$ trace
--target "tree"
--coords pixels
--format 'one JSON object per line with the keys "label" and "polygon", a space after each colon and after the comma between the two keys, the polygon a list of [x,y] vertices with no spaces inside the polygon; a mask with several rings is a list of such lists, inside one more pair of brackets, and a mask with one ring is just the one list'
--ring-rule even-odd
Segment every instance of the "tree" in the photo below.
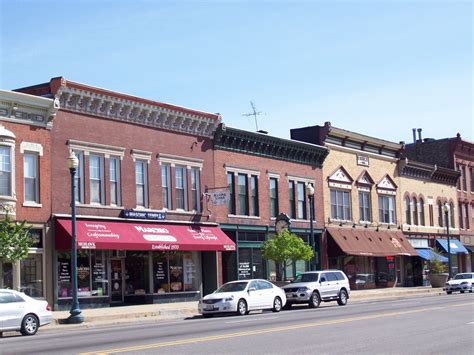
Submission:
{"label": "tree", "polygon": [[13,262],[21,260],[27,257],[32,241],[30,235],[30,231],[31,227],[26,225],[26,221],[18,223],[11,220],[7,213],[4,219],[0,221],[0,261],[4,261]]}
{"label": "tree", "polygon": [[[308,261],[312,258],[314,254],[312,248],[304,243],[304,242],[301,238],[285,229],[274,238],[265,242],[262,247],[262,254],[264,258],[272,260],[277,264],[277,268],[283,267],[284,278],[286,278],[286,267],[299,260]],[[281,270],[277,273],[281,276]]]}

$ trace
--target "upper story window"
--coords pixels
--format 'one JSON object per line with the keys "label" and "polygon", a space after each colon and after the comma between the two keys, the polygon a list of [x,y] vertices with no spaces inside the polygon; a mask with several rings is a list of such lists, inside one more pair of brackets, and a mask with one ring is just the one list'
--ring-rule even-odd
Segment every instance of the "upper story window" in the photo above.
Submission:
{"label": "upper story window", "polygon": [[29,152],[24,154],[24,202],[30,202],[39,203],[39,199],[38,172],[38,154]]}
{"label": "upper story window", "polygon": [[474,167],[471,167],[470,172],[470,191],[474,193]]}
{"label": "upper story window", "polygon": [[383,223],[395,224],[396,222],[395,205],[395,197],[391,195],[379,195],[378,200],[379,198],[379,214],[380,222]]}
{"label": "upper story window", "polygon": [[247,174],[238,174],[238,200],[239,214],[242,215],[249,215],[248,196]]}
{"label": "upper story window", "polygon": [[278,199],[278,179],[274,177],[270,177],[269,182],[269,190],[270,196],[269,194],[270,200],[270,217],[275,217],[277,216],[279,212]]}
{"label": "upper story window", "polygon": [[109,178],[110,200],[110,204],[117,206],[121,204],[120,199],[121,199],[120,192],[120,159],[117,157],[110,157],[109,164]]}
{"label": "upper story window", "polygon": [[414,196],[412,200],[413,206],[413,223],[414,225],[418,225],[418,207],[417,200]]}
{"label": "upper story window", "polygon": [[74,177],[75,185],[75,196],[76,202],[83,203],[84,203],[84,153],[81,151],[74,151],[75,154],[78,160],[78,166],[75,173]]}
{"label": "upper story window", "polygon": [[135,165],[135,172],[136,194],[136,203],[137,207],[148,207],[147,200],[147,162],[140,160],[136,160]]}
{"label": "upper story window", "polygon": [[295,181],[292,181],[290,180],[288,185],[289,189],[289,200],[290,208],[289,213],[290,211],[290,218],[296,218],[296,194]]}
{"label": "upper story window", "polygon": [[451,227],[454,228],[455,228],[455,214],[454,203],[451,202],[450,205],[450,219]]}
{"label": "upper story window", "polygon": [[424,204],[424,202],[423,197],[422,199],[420,196],[419,203],[419,217],[420,225],[424,226],[425,224]]}
{"label": "upper story window", "polygon": [[298,219],[305,219],[307,218],[306,197],[306,187],[304,182],[298,182],[297,187],[297,213]]}
{"label": "upper story window", "polygon": [[193,211],[200,212],[200,170],[197,168],[191,168],[191,189],[192,207]]}
{"label": "upper story window", "polygon": [[186,195],[187,185],[186,168],[182,166],[175,166],[175,189],[176,209],[187,210],[187,193]]}
{"label": "upper story window", "polygon": [[89,159],[89,168],[90,190],[90,202],[97,204],[105,204],[104,185],[104,171],[103,167],[104,161],[102,156],[90,154]]}
{"label": "upper story window", "polygon": [[359,215],[360,221],[367,222],[371,222],[372,219],[371,214],[371,203],[370,192],[368,191],[359,191]]}
{"label": "upper story window", "polygon": [[168,209],[172,209],[171,202],[171,181],[170,176],[171,172],[171,168],[170,164],[162,164],[161,167],[162,192],[162,200],[163,208]]}
{"label": "upper story window", "polygon": [[260,172],[257,170],[251,170],[242,168],[226,166],[227,178],[227,184],[229,197],[228,204],[228,214],[233,215],[253,217],[258,217],[260,212],[259,209],[259,188],[258,183]]}
{"label": "upper story window", "polygon": [[250,180],[250,189],[251,209],[251,215],[254,216],[259,216],[259,212],[258,191],[258,176],[254,175],[251,175]]}
{"label": "upper story window", "polygon": [[458,207],[459,221],[459,226],[462,230],[464,227],[463,210],[463,206],[462,203],[459,203]]}
{"label": "upper story window", "polygon": [[444,226],[443,219],[443,210],[441,201],[438,201],[437,205],[438,213],[438,224],[441,228],[442,227]]}
{"label": "upper story window", "polygon": [[351,212],[350,191],[346,190],[330,189],[331,216],[331,218],[338,220],[352,220]]}
{"label": "upper story window", "polygon": [[227,175],[227,184],[229,196],[228,207],[228,213],[231,214],[235,214],[235,192],[234,173],[232,172],[228,172]]}
{"label": "upper story window", "polygon": [[407,224],[411,224],[411,205],[410,198],[407,196],[404,201],[405,207],[405,214],[406,222]]}
{"label": "upper story window", "polygon": [[465,214],[464,212],[465,218],[465,229],[470,229],[469,212],[469,204],[465,204],[464,206],[465,210]]}
{"label": "upper story window", "polygon": [[12,151],[11,147],[0,146],[0,195],[5,196],[12,196],[12,156],[11,158]]}
{"label": "upper story window", "polygon": [[462,175],[462,189],[463,191],[467,191],[467,175],[466,166],[462,165],[461,167]]}

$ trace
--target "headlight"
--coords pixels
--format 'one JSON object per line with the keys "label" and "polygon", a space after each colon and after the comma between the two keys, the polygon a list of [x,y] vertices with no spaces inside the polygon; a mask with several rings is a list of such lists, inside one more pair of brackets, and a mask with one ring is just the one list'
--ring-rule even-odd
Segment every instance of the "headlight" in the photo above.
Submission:
{"label": "headlight", "polygon": [[307,287],[301,287],[299,288],[298,288],[297,292],[305,292],[309,290],[309,288]]}
{"label": "headlight", "polygon": [[466,281],[463,282],[461,282],[462,285],[467,284],[469,283]]}
{"label": "headlight", "polygon": [[233,300],[234,298],[234,296],[229,296],[231,297],[224,298],[224,302],[229,302]]}

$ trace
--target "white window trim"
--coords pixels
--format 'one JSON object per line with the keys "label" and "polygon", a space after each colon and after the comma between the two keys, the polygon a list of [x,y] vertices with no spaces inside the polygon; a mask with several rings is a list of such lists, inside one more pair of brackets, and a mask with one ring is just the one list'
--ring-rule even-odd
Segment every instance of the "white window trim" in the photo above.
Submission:
{"label": "white window trim", "polygon": [[[180,212],[184,211],[189,212],[188,190],[188,170],[187,166],[179,165],[174,167],[174,177],[173,175],[175,194],[175,210]],[[176,179],[176,174],[177,168],[182,168],[184,173],[183,178],[184,201],[184,209],[182,208],[178,208],[177,205],[177,200],[176,202],[177,197],[176,190],[177,190]]]}
{"label": "white window trim", "polygon": [[134,162],[138,161],[139,160],[144,161],[148,164],[150,164],[152,155],[152,152],[134,149],[131,150],[131,155]]}
{"label": "white window trim", "polygon": [[110,206],[114,207],[115,206],[120,206],[122,205],[121,198],[121,161],[122,159],[118,156],[110,156],[109,159],[109,171],[108,192],[110,195],[110,182],[111,184],[110,175],[110,161],[116,159],[117,161],[117,169],[116,173],[117,177],[116,176],[117,192],[117,197],[116,195],[117,200],[117,204],[110,203]]}
{"label": "white window trim", "polygon": [[267,170],[267,176],[269,181],[272,178],[276,179],[278,182],[280,179],[280,174],[276,173],[268,172]]}
{"label": "white window trim", "polygon": [[202,171],[204,161],[201,159],[197,159],[177,156],[166,154],[158,154],[157,159],[159,165],[166,164],[170,164],[171,167],[180,166],[184,166],[188,169],[195,168],[199,168],[200,171]]}
{"label": "white window trim", "polygon": [[[100,178],[100,202],[95,202],[89,201],[91,206],[92,205],[98,205],[100,206],[105,205],[105,175],[104,171],[105,163],[105,158],[103,155],[94,153],[91,155],[98,157],[99,157],[99,166],[100,172],[99,170]],[[90,200],[92,198],[91,187],[91,183],[92,181],[90,171],[91,166],[91,162],[90,155],[89,156],[89,196]]]}
{"label": "white window trim", "polygon": [[[26,154],[30,154],[35,156],[36,158],[35,162],[36,164],[36,168],[35,189],[35,201],[26,201],[25,196],[25,189],[24,187],[23,200],[23,206],[26,207],[42,207],[42,204],[40,202],[40,193],[39,189],[40,185],[39,181],[40,177],[39,164],[39,152],[35,151],[23,151],[23,163]],[[25,176],[23,176],[23,187],[25,184]]]}
{"label": "white window trim", "polygon": [[288,181],[302,182],[306,184],[312,184],[315,188],[316,184],[316,180],[312,178],[304,177],[300,176],[292,175],[287,174],[286,176]]}
{"label": "white window trim", "polygon": [[68,143],[69,149],[83,151],[87,157],[90,153],[103,155],[105,158],[109,158],[111,156],[115,156],[120,158],[120,160],[123,160],[124,154],[126,149],[122,147],[118,147],[114,146],[95,143],[73,140],[68,140],[67,145]]}
{"label": "white window trim", "polygon": [[139,209],[148,209],[149,207],[148,194],[148,167],[149,161],[144,160],[140,159],[135,160],[137,161],[134,160],[135,165],[134,163],[135,184],[135,197],[136,195],[136,188],[137,184],[136,177],[136,164],[137,162],[141,162],[146,163],[142,166],[144,167],[143,175],[144,179],[143,178],[144,186],[144,206],[138,205],[138,201],[136,201],[136,208]]}
{"label": "white window trim", "polygon": [[234,176],[238,174],[246,174],[247,176],[256,175],[258,178],[260,175],[260,171],[236,167],[227,166],[226,164],[225,168],[226,170],[226,174],[229,173],[233,173],[234,175]]}
{"label": "white window trim", "polygon": [[5,204],[9,204],[8,201],[16,201],[16,180],[15,147],[16,145],[14,139],[4,137],[0,142],[0,146],[9,147],[10,149],[10,156],[11,172],[10,187],[11,195],[0,195],[0,200],[7,200]]}
{"label": "white window trim", "polygon": [[43,156],[43,149],[42,145],[38,143],[26,142],[25,141],[20,144],[20,152],[21,154],[25,154],[25,152],[31,152],[38,153],[38,156]]}
{"label": "white window trim", "polygon": [[193,169],[197,171],[197,178],[198,180],[196,184],[197,205],[197,210],[193,210],[193,206],[190,206],[190,210],[197,212],[195,213],[200,213],[201,211],[201,169],[196,167],[190,169],[190,175],[191,185],[189,191],[190,189],[191,195],[191,204],[193,204],[192,198],[193,198],[192,194],[193,190],[192,187]]}
{"label": "white window trim", "polygon": [[[75,202],[77,203],[75,204],[85,204],[85,186],[84,175],[85,163],[84,159],[85,153],[84,151],[74,151],[75,154],[78,159],[78,169],[76,169],[76,175],[78,172],[80,173],[78,177],[79,177],[80,185],[82,186],[76,186],[76,190],[79,189],[79,200]],[[82,154],[82,159],[80,159],[80,154]]]}

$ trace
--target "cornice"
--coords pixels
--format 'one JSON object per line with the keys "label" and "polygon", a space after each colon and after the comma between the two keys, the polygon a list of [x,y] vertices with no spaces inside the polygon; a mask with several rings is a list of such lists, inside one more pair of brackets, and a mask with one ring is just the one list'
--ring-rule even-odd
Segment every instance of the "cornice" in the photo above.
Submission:
{"label": "cornice", "polygon": [[188,110],[181,110],[171,105],[161,105],[152,101],[143,100],[133,97],[119,94],[115,95],[112,92],[89,89],[84,89],[79,87],[61,86],[56,95],[59,99],[62,110],[90,115],[108,119],[136,124],[144,126],[211,138],[215,131],[221,120],[220,116],[216,115],[212,117],[208,114],[200,114],[196,111]]}
{"label": "cornice", "polygon": [[288,140],[263,134],[231,128],[221,124],[216,131],[214,138],[214,147],[219,149],[276,159],[321,167],[328,153],[327,148],[313,144],[305,143],[293,140]]}
{"label": "cornice", "polygon": [[455,186],[457,183],[460,173],[457,171],[439,166],[410,160],[407,158],[400,160],[398,164],[399,174],[402,176],[425,180]]}
{"label": "cornice", "polygon": [[0,90],[0,119],[13,122],[43,127],[46,128],[51,129],[54,119],[59,108],[59,100],[35,96],[27,94],[5,90]]}

